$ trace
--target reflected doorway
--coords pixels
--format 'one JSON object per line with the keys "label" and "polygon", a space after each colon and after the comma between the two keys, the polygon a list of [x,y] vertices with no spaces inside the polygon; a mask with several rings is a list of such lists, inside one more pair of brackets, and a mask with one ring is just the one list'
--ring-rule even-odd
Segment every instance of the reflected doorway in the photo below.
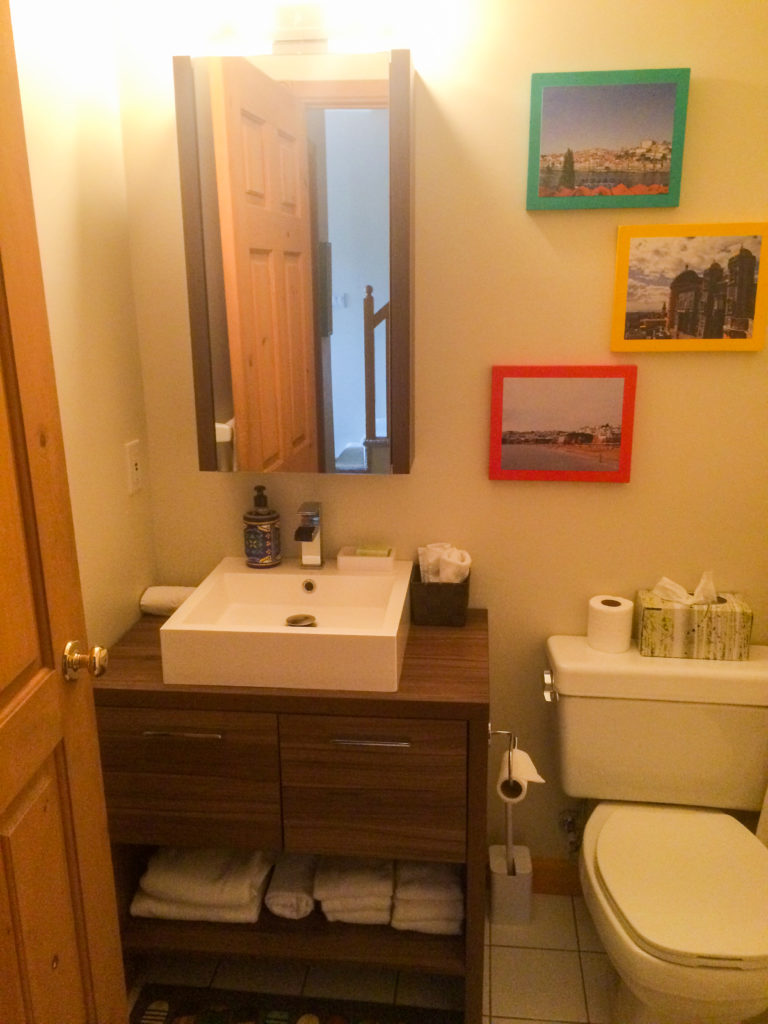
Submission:
{"label": "reflected doorway", "polygon": [[[390,457],[387,416],[388,403],[389,203],[389,113],[387,109],[327,108],[308,111],[308,133],[314,173],[318,251],[329,264],[317,277],[324,294],[318,295],[318,331],[322,339],[320,371],[325,465],[337,471],[354,473],[388,471]],[[371,308],[366,325],[366,294]]]}

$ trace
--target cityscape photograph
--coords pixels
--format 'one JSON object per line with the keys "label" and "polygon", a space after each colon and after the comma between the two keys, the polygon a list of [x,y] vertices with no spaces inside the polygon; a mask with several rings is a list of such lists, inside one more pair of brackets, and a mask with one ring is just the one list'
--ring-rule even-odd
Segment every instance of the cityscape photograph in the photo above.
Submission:
{"label": "cityscape photograph", "polygon": [[724,338],[744,339],[752,337],[762,236],[701,235],[692,237],[635,237],[630,240],[624,334],[625,340],[697,338],[715,339]]}
{"label": "cityscape photograph", "polygon": [[542,89],[541,126],[539,157],[539,195],[543,197],[605,195],[642,195],[663,194],[669,191],[677,84],[672,81],[597,85],[553,86]]}

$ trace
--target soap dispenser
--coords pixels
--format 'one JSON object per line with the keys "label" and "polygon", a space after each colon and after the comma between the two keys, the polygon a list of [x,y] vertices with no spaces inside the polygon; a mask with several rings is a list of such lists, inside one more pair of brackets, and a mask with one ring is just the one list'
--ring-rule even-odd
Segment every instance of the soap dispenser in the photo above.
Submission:
{"label": "soap dispenser", "polygon": [[246,565],[255,568],[269,568],[278,565],[281,561],[280,528],[280,517],[276,511],[269,508],[265,487],[260,485],[255,487],[254,500],[254,507],[246,511],[243,516],[244,542]]}

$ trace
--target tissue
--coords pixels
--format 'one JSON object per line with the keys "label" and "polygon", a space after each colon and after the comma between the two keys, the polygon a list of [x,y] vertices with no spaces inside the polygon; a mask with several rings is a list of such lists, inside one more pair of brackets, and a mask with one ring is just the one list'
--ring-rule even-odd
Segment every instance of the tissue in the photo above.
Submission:
{"label": "tissue", "polygon": [[655,585],[652,591],[657,597],[683,604],[688,606],[696,604],[711,604],[716,602],[717,594],[713,579],[712,571],[707,571],[702,574],[700,581],[692,594],[679,584],[663,576]]}
{"label": "tissue", "polygon": [[659,580],[652,590],[640,590],[637,595],[638,617],[638,648],[641,655],[656,657],[677,657],[714,660],[748,660],[753,616],[751,609],[739,593],[717,593],[711,572],[704,572],[693,594],[666,577]]}

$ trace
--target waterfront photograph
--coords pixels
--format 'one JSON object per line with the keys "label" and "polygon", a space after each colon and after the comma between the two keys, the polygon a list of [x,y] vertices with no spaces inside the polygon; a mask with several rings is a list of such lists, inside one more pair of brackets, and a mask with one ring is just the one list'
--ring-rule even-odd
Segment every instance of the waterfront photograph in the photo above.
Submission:
{"label": "waterfront photograph", "polygon": [[532,96],[529,202],[535,197],[533,208],[547,208],[547,201],[557,201],[553,206],[574,205],[677,205],[687,98],[688,69],[672,69],[666,72],[584,73],[580,75],[533,75],[539,80]]}
{"label": "waterfront photograph", "polygon": [[492,445],[492,469],[495,460],[498,478],[587,479],[593,474],[601,474],[604,479],[619,479],[624,470],[628,471],[628,459],[634,391],[634,367],[598,368],[549,368],[543,367],[497,374],[494,390],[493,430],[498,432]]}

